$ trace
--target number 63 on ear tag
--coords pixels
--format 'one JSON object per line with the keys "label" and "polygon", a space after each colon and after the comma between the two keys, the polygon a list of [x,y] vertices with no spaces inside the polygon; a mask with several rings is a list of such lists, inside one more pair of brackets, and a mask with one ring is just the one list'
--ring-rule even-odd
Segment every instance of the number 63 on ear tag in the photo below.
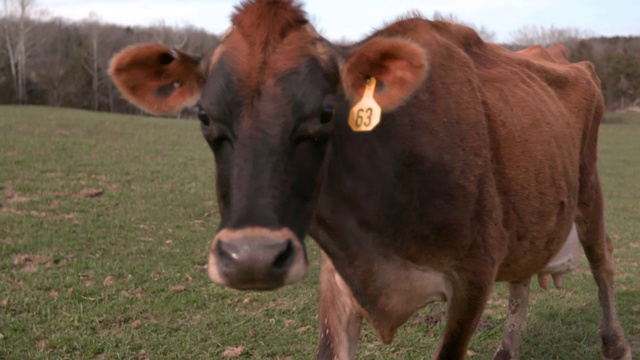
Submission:
{"label": "number 63 on ear tag", "polygon": [[362,99],[355,105],[351,109],[348,123],[353,131],[360,132],[371,131],[379,124],[381,116],[381,109],[373,97],[376,85],[376,79],[372,76],[367,82]]}

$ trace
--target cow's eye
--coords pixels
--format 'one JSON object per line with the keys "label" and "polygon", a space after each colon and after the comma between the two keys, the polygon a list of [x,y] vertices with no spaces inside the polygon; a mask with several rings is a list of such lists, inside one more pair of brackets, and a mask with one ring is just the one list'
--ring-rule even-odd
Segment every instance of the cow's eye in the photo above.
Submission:
{"label": "cow's eye", "polygon": [[326,124],[332,121],[335,115],[335,107],[331,105],[324,105],[321,111],[320,117],[320,121],[322,124]]}
{"label": "cow's eye", "polygon": [[196,107],[198,119],[199,119],[201,123],[207,126],[210,124],[210,121],[208,116],[206,112],[201,106],[197,105]]}

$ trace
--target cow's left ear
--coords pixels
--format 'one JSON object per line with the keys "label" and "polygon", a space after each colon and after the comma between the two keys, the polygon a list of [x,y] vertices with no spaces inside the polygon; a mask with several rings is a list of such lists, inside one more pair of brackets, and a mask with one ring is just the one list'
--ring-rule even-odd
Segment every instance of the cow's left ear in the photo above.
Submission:
{"label": "cow's left ear", "polygon": [[174,114],[186,107],[194,105],[200,97],[204,83],[204,76],[200,69],[198,60],[184,53],[170,49],[158,44],[136,45],[125,49],[113,57],[110,64],[109,73],[118,88],[126,99],[143,110],[152,114],[163,115]]}
{"label": "cow's left ear", "polygon": [[369,77],[376,77],[377,85],[374,98],[384,111],[392,111],[407,101],[422,82],[427,74],[428,66],[426,51],[416,43],[404,39],[377,37],[366,42],[355,50],[353,54],[348,58],[342,67],[341,73],[343,85],[348,98],[353,102],[361,98]]}

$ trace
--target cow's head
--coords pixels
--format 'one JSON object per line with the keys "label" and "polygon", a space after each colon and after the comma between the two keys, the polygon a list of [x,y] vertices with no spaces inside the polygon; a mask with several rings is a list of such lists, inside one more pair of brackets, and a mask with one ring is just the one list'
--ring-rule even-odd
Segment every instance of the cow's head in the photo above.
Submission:
{"label": "cow's head", "polygon": [[308,23],[300,6],[288,1],[257,1],[245,2],[232,18],[233,26],[212,55],[196,61],[190,56],[155,45],[138,46],[126,49],[112,60],[110,73],[126,98],[141,108],[153,113],[171,113],[197,102],[202,132],[216,158],[217,194],[221,216],[221,224],[211,246],[208,270],[213,282],[240,289],[272,289],[301,280],[307,273],[307,259],[303,239],[310,223],[323,181],[323,169],[333,133],[337,127],[346,126],[346,111],[335,111],[342,105],[361,96],[368,78],[374,75],[378,80],[376,99],[384,111],[390,111],[401,105],[413,92],[425,76],[427,67],[425,53],[420,47],[406,40],[393,38],[373,38],[354,48],[349,55],[343,54],[316,33]]}

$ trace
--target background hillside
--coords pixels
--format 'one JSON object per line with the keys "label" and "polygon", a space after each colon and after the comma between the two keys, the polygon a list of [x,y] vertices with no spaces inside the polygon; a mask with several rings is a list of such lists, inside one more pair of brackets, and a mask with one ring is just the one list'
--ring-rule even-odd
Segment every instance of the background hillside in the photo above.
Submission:
{"label": "background hillside", "polygon": [[[140,113],[135,108],[123,101],[106,73],[110,59],[117,51],[131,44],[147,42],[157,42],[197,55],[204,53],[218,45],[218,36],[191,26],[173,27],[160,22],[151,27],[125,27],[101,23],[97,16],[91,16],[83,22],[74,22],[58,19],[37,20],[27,11],[18,11],[0,16],[0,104],[28,104],[78,108],[121,113]],[[563,42],[569,48],[572,61],[587,60],[593,62],[602,81],[603,89],[609,111],[640,105],[640,37],[589,37],[585,32],[568,29],[525,27],[516,32],[512,43],[504,45],[512,49],[517,49],[533,44],[548,44],[552,42]]]}

